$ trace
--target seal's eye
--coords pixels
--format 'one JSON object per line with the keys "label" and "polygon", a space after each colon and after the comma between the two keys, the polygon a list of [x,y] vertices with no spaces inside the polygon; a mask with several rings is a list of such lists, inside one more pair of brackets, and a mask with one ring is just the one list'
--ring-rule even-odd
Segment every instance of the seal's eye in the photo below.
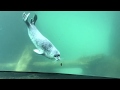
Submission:
{"label": "seal's eye", "polygon": [[53,56],[56,57],[61,56],[58,54],[56,55]]}

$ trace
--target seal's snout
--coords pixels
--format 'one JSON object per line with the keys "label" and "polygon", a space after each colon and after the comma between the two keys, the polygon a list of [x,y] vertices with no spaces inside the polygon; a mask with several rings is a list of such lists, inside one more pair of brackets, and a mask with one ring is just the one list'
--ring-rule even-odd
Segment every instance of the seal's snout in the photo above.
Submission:
{"label": "seal's snout", "polygon": [[55,60],[58,61],[60,60],[60,57],[55,57]]}
{"label": "seal's snout", "polygon": [[54,55],[54,56],[57,61],[60,60],[60,54],[58,54]]}

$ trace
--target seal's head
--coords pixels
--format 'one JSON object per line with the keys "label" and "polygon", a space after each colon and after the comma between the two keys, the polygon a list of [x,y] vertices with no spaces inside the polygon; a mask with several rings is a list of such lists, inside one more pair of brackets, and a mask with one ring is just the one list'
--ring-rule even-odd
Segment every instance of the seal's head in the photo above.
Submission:
{"label": "seal's head", "polygon": [[50,53],[50,57],[55,59],[57,61],[61,60],[60,59],[60,53],[56,48],[52,48]]}
{"label": "seal's head", "polygon": [[57,53],[55,54],[54,55],[55,60],[58,60],[56,61],[60,60],[60,54]]}

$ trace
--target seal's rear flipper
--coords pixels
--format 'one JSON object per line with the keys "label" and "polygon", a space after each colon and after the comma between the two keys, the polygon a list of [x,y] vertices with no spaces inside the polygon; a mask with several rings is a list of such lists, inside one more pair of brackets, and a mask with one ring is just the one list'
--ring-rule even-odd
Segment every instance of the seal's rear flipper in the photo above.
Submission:
{"label": "seal's rear flipper", "polygon": [[32,18],[31,17],[30,23],[33,24],[34,24],[34,22]]}
{"label": "seal's rear flipper", "polygon": [[25,11],[22,16],[24,21],[26,22],[27,21],[30,14],[31,13],[25,14]]}
{"label": "seal's rear flipper", "polygon": [[35,13],[34,18],[34,25],[36,23],[37,19],[37,15]]}
{"label": "seal's rear flipper", "polygon": [[35,24],[37,20],[37,15],[35,13],[34,18],[31,18],[30,23],[35,25]]}
{"label": "seal's rear flipper", "polygon": [[30,14],[31,13],[25,14],[25,11],[22,15],[22,18],[24,22],[25,22],[28,27],[30,26],[29,21],[28,23],[28,18]]}

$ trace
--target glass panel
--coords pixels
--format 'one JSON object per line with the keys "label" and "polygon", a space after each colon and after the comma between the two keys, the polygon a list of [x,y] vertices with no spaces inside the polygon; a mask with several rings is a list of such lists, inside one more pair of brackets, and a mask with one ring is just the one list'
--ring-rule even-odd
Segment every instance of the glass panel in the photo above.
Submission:
{"label": "glass panel", "polygon": [[81,75],[100,76],[109,77],[120,78],[120,22],[120,11],[0,11],[0,67],[0,71],[11,71],[34,72],[42,72],[59,73]]}

